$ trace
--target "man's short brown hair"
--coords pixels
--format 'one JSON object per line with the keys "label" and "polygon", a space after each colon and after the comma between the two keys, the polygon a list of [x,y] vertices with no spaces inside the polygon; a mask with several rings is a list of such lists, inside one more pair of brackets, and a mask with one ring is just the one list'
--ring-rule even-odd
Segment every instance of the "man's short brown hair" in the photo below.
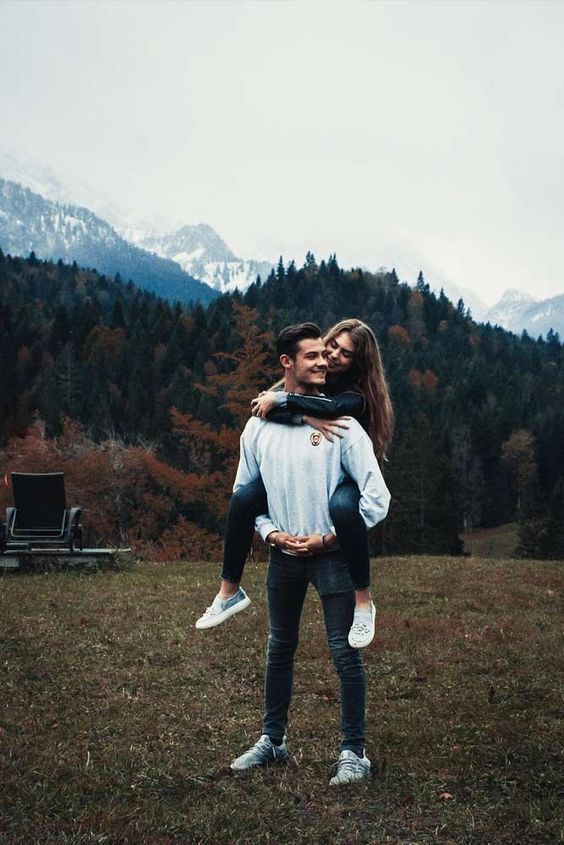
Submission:
{"label": "man's short brown hair", "polygon": [[296,357],[298,346],[301,341],[305,339],[320,339],[322,335],[319,327],[316,324],[309,322],[288,326],[282,329],[276,341],[277,356],[286,355],[292,359]]}

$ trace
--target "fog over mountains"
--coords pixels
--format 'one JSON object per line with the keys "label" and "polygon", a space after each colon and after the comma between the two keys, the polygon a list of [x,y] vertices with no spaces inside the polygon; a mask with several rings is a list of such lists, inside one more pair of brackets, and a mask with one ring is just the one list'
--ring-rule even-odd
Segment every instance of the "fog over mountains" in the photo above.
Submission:
{"label": "fog over mountains", "polygon": [[[103,273],[122,276],[170,300],[208,302],[220,293],[244,290],[260,276],[264,280],[273,268],[271,263],[237,256],[209,224],[172,226],[166,222],[144,224],[133,220],[106,197],[83,183],[62,181],[48,168],[25,161],[11,153],[0,149],[0,248],[5,252],[26,257],[32,250],[41,258],[61,259],[97,269]],[[564,336],[564,294],[543,300],[514,289],[506,290],[501,300],[491,308],[483,303],[474,291],[464,288],[417,264],[411,255],[397,256],[396,270],[400,278],[414,285],[419,268],[437,295],[442,287],[453,303],[463,299],[475,320],[500,325],[518,334],[525,330],[532,336],[545,335],[551,329]]]}
{"label": "fog over mountains", "polygon": [[178,264],[141,249],[125,240],[115,229],[88,209],[51,201],[17,183],[0,178],[0,248],[6,253],[27,257],[33,251],[40,258],[75,262],[80,266],[97,269],[102,274],[113,276],[119,274],[124,281],[132,280],[140,286],[170,300],[183,302],[198,301],[208,303],[217,295],[209,286],[192,277],[180,268]]}

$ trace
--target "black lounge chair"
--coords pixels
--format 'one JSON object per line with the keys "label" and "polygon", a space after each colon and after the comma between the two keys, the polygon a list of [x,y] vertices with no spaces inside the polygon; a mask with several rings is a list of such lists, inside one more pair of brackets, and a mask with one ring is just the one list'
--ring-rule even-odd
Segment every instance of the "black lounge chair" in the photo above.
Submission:
{"label": "black lounge chair", "polygon": [[0,551],[6,552],[63,547],[72,553],[83,550],[83,535],[80,521],[81,507],[66,508],[64,473],[45,473],[37,474],[12,472],[11,475],[15,507],[8,507],[6,511],[6,524],[0,531]]}

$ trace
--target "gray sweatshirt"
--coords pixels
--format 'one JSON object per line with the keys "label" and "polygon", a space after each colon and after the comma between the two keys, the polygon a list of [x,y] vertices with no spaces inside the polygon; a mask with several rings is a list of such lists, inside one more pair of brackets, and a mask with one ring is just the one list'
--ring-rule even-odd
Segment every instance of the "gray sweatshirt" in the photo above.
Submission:
{"label": "gray sweatshirt", "polygon": [[368,435],[354,418],[347,421],[348,429],[342,431],[343,437],[330,442],[311,426],[281,426],[252,416],[247,423],[240,439],[240,459],[233,491],[261,476],[267,492],[268,514],[257,517],[256,528],[264,540],[272,531],[279,530],[300,536],[314,534],[336,533],[329,514],[329,499],[338,485],[347,475],[357,483],[361,494],[359,510],[369,529],[385,518],[388,510],[390,495],[383,478]]}

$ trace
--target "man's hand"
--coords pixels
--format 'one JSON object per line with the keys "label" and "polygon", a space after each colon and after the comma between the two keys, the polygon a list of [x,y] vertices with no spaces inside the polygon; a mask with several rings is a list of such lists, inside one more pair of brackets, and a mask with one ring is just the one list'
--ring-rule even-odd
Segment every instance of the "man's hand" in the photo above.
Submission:
{"label": "man's hand", "polygon": [[274,391],[267,391],[263,392],[251,402],[251,414],[264,419],[271,409],[272,410],[276,405],[276,395]]}
{"label": "man's hand", "polygon": [[327,533],[326,535],[316,534],[292,538],[287,544],[287,548],[295,554],[304,555],[318,554],[328,551],[334,545],[336,538],[335,534]]}
{"label": "man's hand", "polygon": [[336,536],[330,532],[324,535],[317,534],[302,536],[296,536],[280,531],[273,531],[266,537],[266,541],[280,549],[290,552],[299,556],[304,556],[321,553],[330,550],[336,540]]}
{"label": "man's hand", "polygon": [[311,415],[303,415],[303,421],[312,427],[320,431],[322,434],[328,441],[333,442],[335,436],[341,438],[344,436],[340,432],[341,429],[347,429],[350,427],[343,422],[351,418],[349,416],[345,416],[334,419],[322,419],[310,416]]}
{"label": "man's hand", "polygon": [[294,550],[294,545],[301,539],[284,531],[273,531],[266,537],[266,541],[271,544],[282,550]]}

